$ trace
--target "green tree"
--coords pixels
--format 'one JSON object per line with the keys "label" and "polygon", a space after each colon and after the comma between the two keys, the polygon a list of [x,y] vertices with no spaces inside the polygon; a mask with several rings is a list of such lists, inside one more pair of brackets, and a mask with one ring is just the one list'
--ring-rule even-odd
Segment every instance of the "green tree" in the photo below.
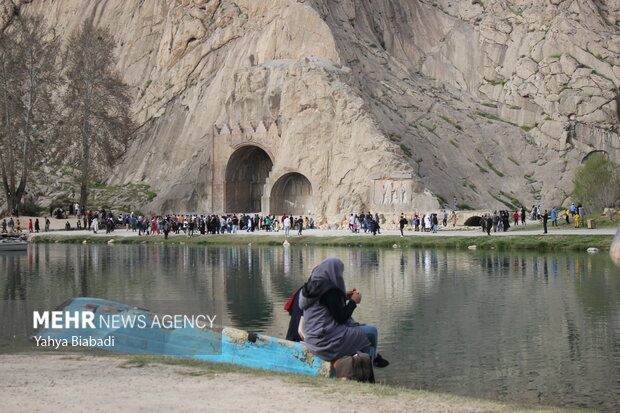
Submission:
{"label": "green tree", "polygon": [[8,209],[11,213],[20,203],[25,193],[32,169],[54,153],[54,134],[57,130],[55,122],[57,115],[52,97],[54,90],[58,88],[61,82],[58,72],[59,46],[54,34],[44,26],[39,18],[17,18],[0,36],[0,170],[3,188],[7,202]]}
{"label": "green tree", "polygon": [[68,39],[65,62],[66,67],[65,74],[67,85],[64,101],[66,110],[65,123],[66,135],[71,141],[71,159],[77,164],[80,176],[80,206],[87,207],[90,180],[95,176],[114,164],[126,150],[129,139],[135,128],[130,116],[131,101],[127,85],[123,83],[119,74],[114,70],[115,60],[114,56],[115,42],[109,30],[92,26],[92,22],[87,21]]}
{"label": "green tree", "polygon": [[573,199],[589,207],[590,211],[600,211],[612,204],[620,198],[620,165],[611,161],[607,155],[601,154],[592,154],[586,161],[581,168],[578,169],[573,180],[574,188],[572,194]]}

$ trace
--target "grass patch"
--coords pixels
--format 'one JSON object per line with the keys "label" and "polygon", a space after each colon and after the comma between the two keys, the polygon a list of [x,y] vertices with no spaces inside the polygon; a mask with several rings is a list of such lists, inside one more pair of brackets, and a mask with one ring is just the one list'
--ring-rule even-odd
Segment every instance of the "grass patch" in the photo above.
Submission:
{"label": "grass patch", "polygon": [[520,208],[523,207],[523,204],[516,198],[511,195],[504,192],[500,190],[499,193],[504,197],[510,200],[510,203],[516,207]]}
{"label": "grass patch", "polygon": [[507,81],[506,79],[502,79],[496,80],[486,79],[485,77],[485,81],[489,84],[494,85],[504,85]]}
{"label": "grass patch", "polygon": [[504,177],[504,175],[502,172],[495,168],[491,161],[489,159],[485,159],[486,162],[489,168],[495,172],[499,177]]}
{"label": "grass patch", "polygon": [[480,169],[478,170],[482,173],[489,173],[489,171],[477,163],[474,164]]}
{"label": "grass patch", "polygon": [[530,184],[536,183],[537,181],[533,179],[532,178],[534,174],[534,172],[533,172],[529,174],[524,174],[524,179]]}
{"label": "grass patch", "polygon": [[399,145],[401,149],[405,155],[405,156],[410,157],[412,156],[412,152],[411,151],[405,144],[402,143]]}
{"label": "grass patch", "polygon": [[509,124],[513,126],[518,127],[518,125],[512,122],[507,121],[489,113],[482,111],[476,111],[477,115],[491,120],[503,122]]}
{"label": "grass patch", "polygon": [[124,363],[121,364],[117,367],[122,368],[141,368],[146,366],[147,365],[146,361],[138,359],[134,359],[136,360],[128,360]]}
{"label": "grass patch", "polygon": [[498,196],[493,194],[490,192],[488,192],[490,196],[507,207],[508,209],[513,210],[518,209],[510,202],[505,200]]}
{"label": "grass patch", "polygon": [[457,123],[446,117],[442,115],[438,115],[439,117],[454,127],[458,130],[461,131],[463,130],[461,126]]}
{"label": "grass patch", "polygon": [[515,164],[515,165],[520,166],[520,165],[515,159],[510,156],[507,158]]}
{"label": "grass patch", "polygon": [[478,193],[478,191],[476,185],[474,183],[467,181],[463,184],[465,185],[471,189],[473,191],[477,193]]}
{"label": "grass patch", "polygon": [[429,132],[439,137],[439,134],[438,136],[436,132],[435,134],[436,125],[434,125],[431,127],[428,126],[422,123],[419,124],[419,125],[426,129]]}
{"label": "grass patch", "polygon": [[[447,248],[466,249],[470,245],[474,244],[481,248],[496,249],[500,246],[505,249],[516,249],[554,251],[568,250],[575,251],[584,251],[589,247],[595,247],[604,250],[609,250],[613,235],[549,235],[542,237],[532,235],[492,237],[485,236],[471,236],[439,237],[428,234],[402,237],[398,235],[383,235],[374,237],[366,235],[352,236],[307,236],[289,237],[288,241],[292,246],[307,247],[321,246],[330,247],[368,247],[391,248],[396,244],[400,247],[421,248]],[[33,242],[40,243],[80,243],[84,241],[95,244],[106,244],[110,239],[114,239],[116,244],[132,245],[143,244],[203,246],[227,246],[231,245],[274,246],[281,246],[285,239],[284,235],[280,236],[248,235],[242,234],[230,235],[217,235],[197,236],[190,238],[181,235],[177,236],[171,236],[166,241],[163,236],[135,237],[82,236],[71,237],[39,236],[33,238]],[[470,207],[460,203],[459,209],[464,210]],[[444,198],[442,204],[446,204]]]}

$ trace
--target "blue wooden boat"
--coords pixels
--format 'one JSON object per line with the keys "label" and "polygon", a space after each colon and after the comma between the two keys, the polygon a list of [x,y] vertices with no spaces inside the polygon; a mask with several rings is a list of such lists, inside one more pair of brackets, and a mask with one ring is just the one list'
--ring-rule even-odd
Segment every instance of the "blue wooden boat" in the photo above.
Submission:
{"label": "blue wooden boat", "polygon": [[[55,310],[81,318],[83,312],[93,313],[86,315],[95,318],[95,328],[77,328],[73,322],[58,328],[52,328],[51,319],[49,326],[39,328],[33,337],[39,343],[45,340],[61,343],[65,346],[83,345],[107,350],[138,354],[148,354],[183,357],[189,357],[212,362],[225,363],[270,370],[328,377],[333,376],[331,364],[313,355],[303,344],[227,327],[220,332],[209,328],[186,327],[180,328],[168,328],[151,323],[158,316],[151,311],[103,299],[79,297],[68,300]],[[115,323],[114,320],[125,320],[144,321],[145,326],[128,323]]]}

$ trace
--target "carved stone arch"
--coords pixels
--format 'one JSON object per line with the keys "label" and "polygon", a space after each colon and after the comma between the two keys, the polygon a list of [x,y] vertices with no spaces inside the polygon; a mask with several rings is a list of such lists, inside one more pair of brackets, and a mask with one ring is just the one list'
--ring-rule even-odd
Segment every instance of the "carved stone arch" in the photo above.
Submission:
{"label": "carved stone arch", "polygon": [[299,172],[288,172],[277,179],[271,188],[270,199],[270,213],[277,215],[287,214],[298,215],[306,215],[313,209],[312,198],[312,185],[308,178]]}
{"label": "carved stone arch", "polygon": [[249,147],[249,146],[258,148],[265,152],[272,162],[272,164],[273,164],[275,160],[275,156],[272,152],[271,148],[266,147],[265,145],[259,142],[251,141],[249,140],[232,146],[232,149],[233,153],[245,147]]}
{"label": "carved stone arch", "polygon": [[261,204],[265,183],[273,166],[273,158],[268,152],[259,145],[249,144],[238,145],[229,158],[226,166],[225,179],[225,193],[224,206],[225,212],[232,213],[256,213],[261,212]]}

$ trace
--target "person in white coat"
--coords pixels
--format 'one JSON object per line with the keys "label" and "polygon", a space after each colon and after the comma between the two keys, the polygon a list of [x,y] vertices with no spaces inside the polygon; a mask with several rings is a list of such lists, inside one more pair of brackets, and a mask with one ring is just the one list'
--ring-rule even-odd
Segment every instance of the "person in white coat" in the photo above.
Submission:
{"label": "person in white coat", "polygon": [[424,224],[425,232],[426,232],[430,231],[431,227],[431,218],[429,214],[426,214],[424,218]]}
{"label": "person in white coat", "polygon": [[288,237],[289,235],[291,224],[291,220],[289,216],[286,216],[283,221],[283,224],[285,232],[285,237]]}

